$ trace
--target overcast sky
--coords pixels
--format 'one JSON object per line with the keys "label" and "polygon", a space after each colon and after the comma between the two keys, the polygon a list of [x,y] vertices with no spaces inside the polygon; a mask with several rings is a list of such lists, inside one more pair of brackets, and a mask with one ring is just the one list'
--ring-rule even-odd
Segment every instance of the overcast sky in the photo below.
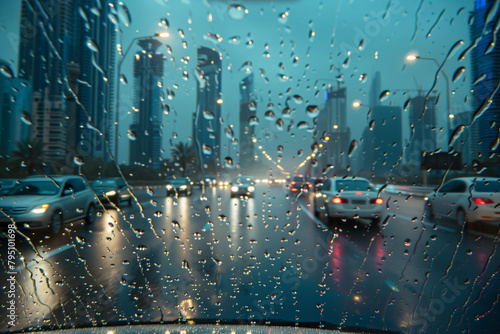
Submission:
{"label": "overcast sky", "polygon": [[[295,124],[302,120],[312,124],[312,120],[306,116],[305,109],[309,104],[322,106],[323,102],[322,90],[316,98],[315,82],[336,84],[335,78],[340,70],[348,90],[348,105],[355,99],[367,104],[372,77],[376,71],[382,72],[382,89],[393,92],[384,103],[402,107],[407,98],[401,90],[421,88],[426,92],[432,85],[438,67],[433,62],[421,60],[405,66],[405,56],[414,51],[421,56],[435,58],[441,63],[453,44],[460,40],[465,41],[459,52],[463,51],[469,44],[468,20],[474,2],[461,0],[425,1],[371,1],[361,0],[339,1],[314,0],[274,1],[239,1],[246,7],[246,13],[231,6],[234,2],[225,0],[155,0],[123,1],[129,8],[132,20],[128,27],[121,24],[123,49],[127,47],[133,38],[168,30],[170,37],[161,40],[172,49],[172,55],[168,55],[166,46],[158,50],[166,55],[164,87],[173,89],[175,96],[169,103],[172,111],[164,120],[164,146],[167,151],[174,132],[178,133],[177,140],[186,141],[191,134],[191,114],[195,111],[196,85],[194,74],[197,46],[211,46],[222,53],[222,87],[224,102],[221,110],[226,125],[231,124],[238,128],[239,103],[238,82],[246,75],[241,69],[245,63],[250,62],[258,98],[258,116],[261,121],[255,132],[263,137],[266,132],[275,135],[268,152],[273,156],[278,145],[285,146],[285,157],[302,147],[309,151],[312,134],[306,130],[280,131],[263,117],[267,103],[274,103],[274,111],[279,118],[286,100],[293,95],[299,95],[304,99],[301,104],[291,102]],[[20,0],[1,2],[0,19],[1,58],[16,62],[16,49]],[[130,82],[120,90],[121,110],[124,114],[131,110],[133,82],[131,72],[133,55],[138,49],[133,46],[121,68]],[[470,78],[451,83],[452,109],[454,113],[473,109],[464,100],[470,85]],[[348,106],[348,124],[351,128],[353,138],[359,140],[365,125],[367,108],[354,109]],[[465,79],[469,74],[469,59],[458,62],[456,54],[443,66],[450,79],[457,68],[466,66]],[[441,123],[446,124],[445,81],[441,79],[435,89],[443,95],[438,108],[441,112]],[[121,150],[128,151],[126,135],[130,118],[123,118],[121,125]],[[209,37],[207,33],[217,34],[223,39],[220,43]],[[368,80],[360,83],[359,78],[363,74],[368,74]],[[409,126],[404,125],[404,135],[408,136]],[[358,47],[361,39],[365,40],[361,51]],[[163,18],[168,19],[168,27],[161,23]],[[189,77],[186,81],[183,76],[185,70]],[[348,57],[348,66],[341,66]],[[285,119],[285,125],[290,124],[291,119]]]}

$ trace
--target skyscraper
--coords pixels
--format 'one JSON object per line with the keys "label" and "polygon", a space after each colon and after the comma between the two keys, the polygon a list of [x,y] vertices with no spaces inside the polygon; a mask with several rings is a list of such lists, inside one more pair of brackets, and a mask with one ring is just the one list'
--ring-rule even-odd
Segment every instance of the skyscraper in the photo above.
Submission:
{"label": "skyscraper", "polygon": [[193,123],[194,124],[193,135],[195,140],[198,157],[203,170],[207,169],[213,172],[220,163],[220,154],[221,126],[220,122],[221,112],[221,107],[217,100],[221,98],[221,58],[218,52],[212,49],[205,47],[198,48],[197,65],[197,101],[196,110]]}
{"label": "skyscraper", "polygon": [[240,123],[239,136],[239,156],[240,165],[243,170],[249,170],[255,161],[254,156],[255,156],[253,139],[255,139],[255,125],[257,106],[254,95],[254,77],[252,73],[243,78],[243,79],[240,83],[240,110],[239,119]]}
{"label": "skyscraper", "polygon": [[[108,147],[113,151],[115,129],[114,124],[116,76],[115,70],[116,48],[116,27],[110,18],[116,15],[114,11],[116,0],[107,1],[105,5],[99,8],[100,16],[92,13],[94,3],[83,0],[74,0],[80,5],[75,7],[81,14],[75,12],[74,17],[78,18],[75,27],[75,49],[79,51],[74,55],[73,60],[79,67],[77,94],[80,104],[76,104],[76,118],[73,123],[76,127],[76,145],[81,153],[96,158],[109,159]],[[92,121],[91,125],[100,131],[98,132],[85,125],[89,122],[89,116]]]}
{"label": "skyscraper", "polygon": [[19,60],[19,78],[32,82],[33,92],[33,104],[32,115],[33,123],[31,131],[32,138],[43,143],[43,158],[46,163],[57,161],[61,162],[66,159],[67,121],[65,113],[66,109],[64,95],[66,72],[65,64],[69,62],[72,58],[74,50],[71,46],[74,39],[74,23],[73,19],[74,1],[70,0],[49,0],[38,3],[35,7],[30,1],[22,1],[21,18]]}
{"label": "skyscraper", "polygon": [[136,53],[134,61],[133,75],[134,79],[134,105],[134,119],[130,131],[134,134],[136,139],[130,142],[130,160],[131,164],[147,166],[156,169],[160,167],[161,163],[161,143],[162,107],[161,92],[163,81],[164,62],[165,56],[156,50],[163,44],[156,39],[142,39],[137,42],[142,49],[142,51]]}
{"label": "skyscraper", "polygon": [[[500,78],[500,48],[495,41],[496,27],[500,18],[500,11],[492,12],[493,15],[488,16],[489,12],[496,6],[496,1],[492,0],[476,0],[474,16],[474,20],[471,26],[471,34],[472,40],[478,39],[477,46],[471,50],[471,56],[472,73],[471,80],[476,81],[477,78],[484,75],[484,78],[473,85],[474,94],[473,97],[474,107],[476,111],[487,98],[494,92],[498,85]],[[488,158],[493,153],[500,154],[500,145],[495,144],[500,135],[500,90],[498,90],[492,99],[492,103],[476,121],[477,125],[476,133],[473,133],[472,148],[475,152],[476,157]]]}
{"label": "skyscraper", "polygon": [[425,97],[419,90],[419,94],[411,99],[409,118],[410,126],[414,132],[411,142],[407,150],[408,162],[416,166],[420,166],[421,161],[420,161],[422,151],[430,152],[435,150],[438,148],[436,122],[436,96]]}

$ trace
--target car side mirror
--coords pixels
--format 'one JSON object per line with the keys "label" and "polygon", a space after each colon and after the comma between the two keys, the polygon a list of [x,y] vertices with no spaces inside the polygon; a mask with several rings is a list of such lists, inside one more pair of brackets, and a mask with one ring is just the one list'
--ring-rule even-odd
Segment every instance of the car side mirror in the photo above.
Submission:
{"label": "car side mirror", "polygon": [[65,196],[71,195],[73,194],[73,190],[71,189],[64,189],[62,195]]}

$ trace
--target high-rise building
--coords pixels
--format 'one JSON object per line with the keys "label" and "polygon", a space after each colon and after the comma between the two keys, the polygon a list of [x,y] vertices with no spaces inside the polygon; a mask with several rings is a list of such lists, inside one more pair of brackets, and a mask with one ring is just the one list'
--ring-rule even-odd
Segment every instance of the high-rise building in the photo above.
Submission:
{"label": "high-rise building", "polygon": [[255,139],[255,126],[257,106],[254,94],[254,78],[253,74],[248,74],[240,83],[240,110],[239,119],[240,123],[239,136],[239,157],[240,165],[243,170],[248,170],[253,166],[255,153],[254,148],[255,144],[253,140]]}
{"label": "high-rise building", "polygon": [[[487,16],[493,8],[498,3],[494,0],[476,0],[475,5],[474,18],[471,28],[471,39],[474,40],[478,39],[477,46],[471,50],[471,55],[472,75],[470,79],[474,81],[481,76],[485,74],[484,78],[473,85],[473,90],[472,101],[476,111],[481,105],[497,88],[500,78],[500,48],[495,41],[496,28],[500,18],[500,11],[492,12],[493,15]],[[477,128],[473,129],[471,147],[474,153],[474,158],[487,158],[493,153],[500,154],[500,145],[494,145],[500,133],[500,90],[498,90],[493,98],[491,103],[481,116],[475,121]]]}
{"label": "high-rise building", "polygon": [[406,150],[407,160],[411,165],[420,166],[422,151],[431,152],[438,148],[437,135],[438,131],[436,121],[436,96],[424,96],[421,91],[417,96],[411,98],[409,120],[413,133],[410,144]]}
{"label": "high-rise building", "polygon": [[[73,132],[76,136],[76,146],[82,154],[96,158],[109,159],[108,149],[114,153],[115,129],[115,105],[116,75],[115,70],[116,48],[116,27],[110,18],[116,15],[114,11],[116,0],[107,1],[99,10],[101,15],[96,15],[91,12],[96,3],[83,0],[73,0],[80,5],[74,7],[81,13],[75,13],[73,17],[77,18],[75,26],[75,49],[80,50],[74,56],[72,60],[79,65],[78,81],[77,94],[79,103],[74,102],[72,94],[67,94],[67,98],[75,104],[76,110],[76,118],[73,123],[77,131]],[[91,125],[100,131],[96,131],[86,125],[91,118]],[[88,19],[82,19],[82,12],[84,16]]]}
{"label": "high-rise building", "polygon": [[193,123],[194,124],[193,135],[195,140],[197,153],[202,169],[203,170],[215,171],[216,167],[220,165],[221,133],[221,108],[219,100],[221,97],[221,55],[216,51],[206,47],[199,47],[197,58],[197,101],[196,110]]}
{"label": "high-rise building", "polygon": [[333,171],[342,172],[349,165],[347,152],[349,148],[349,143],[351,135],[350,129],[347,125],[346,110],[346,103],[347,89],[344,87],[337,87],[336,89],[332,87],[324,91],[324,95],[325,105],[317,117],[316,122],[316,142],[322,145],[320,152],[316,157],[319,166],[334,165]]}
{"label": "high-rise building", "polygon": [[73,15],[75,8],[73,0],[49,0],[38,2],[34,7],[30,1],[23,1],[21,8],[20,47],[19,52],[18,77],[31,82],[33,90],[33,106],[31,135],[33,139],[41,141],[43,145],[43,158],[46,163],[57,161],[64,161],[66,157],[67,128],[65,111],[66,109],[64,96],[66,72],[65,64],[71,61],[75,51],[71,46],[74,41],[75,33]]}
{"label": "high-rise building", "polygon": [[[16,149],[16,143],[20,141],[29,139],[30,134],[32,95],[31,83],[27,80],[16,78],[9,78],[5,76],[0,76],[0,156],[6,156]],[[0,66],[2,62],[0,59]]]}
{"label": "high-rise building", "polygon": [[402,146],[402,130],[403,126],[402,119],[402,110],[400,107],[388,106],[383,106],[380,97],[381,77],[380,72],[376,72],[372,85],[370,93],[370,103],[371,111],[369,119],[362,136],[362,150],[358,151],[359,165],[363,175],[368,176],[367,173],[376,177],[385,178],[389,177],[395,173],[397,163],[401,162]]}
{"label": "high-rise building", "polygon": [[163,44],[155,39],[142,39],[137,42],[142,49],[142,51],[136,53],[134,61],[133,75],[134,79],[134,119],[130,131],[134,134],[136,139],[130,142],[130,163],[158,169],[161,164],[161,142],[162,138],[161,134],[162,118],[162,96],[161,91],[163,84],[164,61],[165,57],[156,50]]}

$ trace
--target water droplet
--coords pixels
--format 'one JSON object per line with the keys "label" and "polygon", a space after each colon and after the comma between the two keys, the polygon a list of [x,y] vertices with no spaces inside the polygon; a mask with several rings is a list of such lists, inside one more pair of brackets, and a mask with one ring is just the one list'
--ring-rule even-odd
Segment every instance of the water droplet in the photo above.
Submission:
{"label": "water droplet", "polygon": [[160,25],[166,28],[170,27],[169,26],[169,22],[167,18],[164,17],[160,19]]}
{"label": "water droplet", "polygon": [[127,135],[128,139],[134,141],[137,139],[135,132],[131,131],[133,130],[128,130]]}
{"label": "water droplet", "polygon": [[128,81],[125,75],[122,73],[120,77],[120,81],[124,84],[128,84]]}
{"label": "water droplet", "polygon": [[143,245],[140,245],[136,246],[136,249],[140,251],[142,251],[147,250],[147,246]]}
{"label": "water droplet", "polygon": [[10,67],[6,64],[1,64],[0,68],[0,72],[6,77],[8,78],[12,78],[14,77],[14,73]]}
{"label": "water droplet", "polygon": [[108,13],[108,18],[113,24],[113,25],[117,26],[119,24],[118,19],[118,18],[115,14],[111,13]]}
{"label": "water droplet", "polygon": [[73,161],[76,165],[80,166],[84,164],[83,158],[75,156],[73,159]]}
{"label": "water droplet", "polygon": [[350,145],[348,153],[348,157],[351,157],[357,147],[357,140],[353,139],[350,144]]}
{"label": "water droplet", "polygon": [[21,120],[24,124],[28,125],[32,125],[32,120],[30,114],[26,112],[23,112],[21,116]]}
{"label": "water droplet", "polygon": [[239,36],[232,36],[234,37],[230,37],[228,41],[231,44],[235,44],[235,45],[240,43],[241,39],[241,37]]}
{"label": "water droplet", "polygon": [[209,155],[212,153],[212,150],[210,146],[205,144],[204,143],[202,149],[204,154]]}
{"label": "water droplet", "polygon": [[465,67],[459,67],[455,72],[453,76],[453,77],[452,81],[455,82],[460,79],[465,72]]}
{"label": "water droplet", "polygon": [[230,169],[233,168],[233,161],[231,157],[227,157],[224,159],[225,167]]}
{"label": "water droplet", "polygon": [[77,236],[76,235],[75,239],[77,243],[82,245],[85,244],[85,239],[83,237]]}
{"label": "water droplet", "polygon": [[358,48],[360,51],[363,50],[364,50],[365,44],[365,40],[363,39],[361,39],[359,43]]}
{"label": "water droplet", "polygon": [[131,18],[130,13],[127,7],[123,2],[119,2],[118,7],[118,16],[121,22],[127,27],[129,26],[131,22]]}
{"label": "water droplet", "polygon": [[182,268],[188,270],[191,274],[191,269],[189,265],[188,261],[184,260],[182,262]]}
{"label": "water droplet", "polygon": [[163,216],[163,212],[161,211],[156,211],[154,214],[155,217],[162,217]]}
{"label": "water droplet", "polygon": [[92,39],[89,37],[87,37],[87,39],[86,44],[88,48],[94,52],[99,52],[99,47],[97,43]]}
{"label": "water droplet", "polygon": [[284,74],[279,74],[277,75],[280,80],[280,81],[285,82],[287,82],[289,79],[289,77]]}
{"label": "water droplet", "polygon": [[306,113],[308,117],[313,118],[317,117],[319,115],[320,111],[320,109],[315,105],[309,105],[306,109]]}
{"label": "water droplet", "polygon": [[404,107],[404,111],[407,111],[408,107],[409,107],[411,102],[411,98],[407,98],[409,99],[405,102]]}
{"label": "water droplet", "polygon": [[270,120],[274,120],[275,118],[275,113],[271,110],[267,110],[269,111],[266,111],[265,115],[265,119]]}
{"label": "water droplet", "polygon": [[228,12],[229,15],[232,19],[237,20],[242,20],[248,12],[248,10],[243,6],[239,4],[231,4],[233,5],[229,5]]}
{"label": "water droplet", "polygon": [[278,119],[276,122],[276,126],[278,130],[282,131],[283,129],[283,121],[282,119]]}
{"label": "water droplet", "polygon": [[468,255],[472,255],[473,251],[472,253],[472,250],[467,250],[466,253]]}
{"label": "water droplet", "polygon": [[278,17],[278,22],[282,24],[286,24],[288,20],[289,13],[287,12],[282,12],[284,13],[280,13]]}
{"label": "water droplet", "polygon": [[409,239],[405,239],[404,243],[406,247],[407,245],[407,247],[411,246],[411,240]]}
{"label": "water droplet", "polygon": [[449,144],[447,145],[452,146],[456,140],[462,133],[465,129],[465,126],[463,125],[459,125],[454,131],[451,137],[450,136]]}
{"label": "water droplet", "polygon": [[314,39],[315,33],[314,29],[311,28],[309,32],[309,40],[312,42]]}
{"label": "water droplet", "polygon": [[298,104],[301,104],[303,102],[303,98],[299,95],[294,95],[293,98],[294,102]]}
{"label": "water droplet", "polygon": [[304,121],[302,121],[298,123],[297,126],[298,129],[307,129],[308,127],[308,123]]}
{"label": "water droplet", "polygon": [[229,139],[233,139],[234,137],[234,133],[232,129],[229,126],[225,128],[225,133],[227,138]]}
{"label": "water droplet", "polygon": [[372,131],[374,127],[375,123],[375,120],[371,120],[373,121],[370,121],[369,126],[370,131]]}
{"label": "water droplet", "polygon": [[257,116],[251,116],[249,120],[249,124],[250,126],[254,126],[259,125],[259,120]]}
{"label": "water droplet", "polygon": [[379,99],[382,103],[384,101],[390,96],[390,92],[389,90],[385,90],[380,94]]}
{"label": "water droplet", "polygon": [[368,75],[365,73],[360,75],[359,80],[361,83],[365,83],[367,81]]}

